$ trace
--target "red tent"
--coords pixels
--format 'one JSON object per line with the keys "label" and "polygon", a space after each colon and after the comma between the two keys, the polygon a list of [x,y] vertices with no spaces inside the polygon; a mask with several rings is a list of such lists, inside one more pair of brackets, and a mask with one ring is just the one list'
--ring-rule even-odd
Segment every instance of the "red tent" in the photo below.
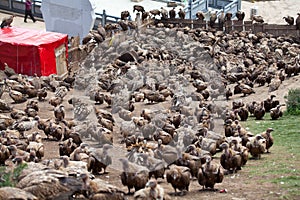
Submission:
{"label": "red tent", "polygon": [[[39,76],[47,76],[51,74],[59,74],[58,71],[61,73],[61,64],[62,62],[66,69],[68,53],[67,55],[68,47],[68,36],[64,34],[52,32],[40,31],[27,29],[14,27],[10,27],[6,28],[0,29],[0,69],[4,70],[4,63],[7,63],[9,67],[13,68],[17,73],[26,74],[31,76],[35,73]],[[62,54],[63,58],[60,58]]]}

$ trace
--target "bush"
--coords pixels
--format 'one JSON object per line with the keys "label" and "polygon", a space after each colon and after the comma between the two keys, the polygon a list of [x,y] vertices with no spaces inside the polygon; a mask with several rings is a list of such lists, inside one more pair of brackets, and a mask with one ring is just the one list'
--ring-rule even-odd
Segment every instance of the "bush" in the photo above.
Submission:
{"label": "bush", "polygon": [[290,89],[287,96],[284,97],[287,99],[287,113],[293,115],[300,115],[300,88],[296,88],[298,89]]}
{"label": "bush", "polygon": [[18,177],[19,177],[23,169],[27,167],[27,164],[25,163],[20,165],[15,168],[9,169],[9,168],[4,166],[0,166],[0,187],[4,187],[8,186],[13,187],[17,184]]}

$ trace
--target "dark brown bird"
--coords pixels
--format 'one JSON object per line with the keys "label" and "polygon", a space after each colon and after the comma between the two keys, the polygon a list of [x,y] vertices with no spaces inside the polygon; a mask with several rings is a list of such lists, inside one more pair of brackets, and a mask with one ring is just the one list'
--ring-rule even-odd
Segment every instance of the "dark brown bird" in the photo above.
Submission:
{"label": "dark brown bird", "polygon": [[3,165],[4,165],[6,160],[9,158],[10,154],[10,152],[8,148],[4,144],[0,143],[0,164]]}
{"label": "dark brown bird", "polygon": [[169,15],[170,19],[174,19],[176,16],[176,14],[175,7],[169,11]]}
{"label": "dark brown bird", "polygon": [[59,155],[62,156],[67,155],[65,156],[70,156],[73,151],[74,151],[77,146],[74,142],[73,144],[73,140],[74,139],[70,138],[64,141],[59,143]]}
{"label": "dark brown bird", "polygon": [[300,30],[300,13],[297,13],[298,17],[296,19],[296,29],[299,30]]}
{"label": "dark brown bird", "polygon": [[252,21],[255,21],[259,23],[264,23],[263,17],[262,16],[254,15],[252,17]]}
{"label": "dark brown bird", "polygon": [[211,28],[213,28],[217,19],[217,11],[215,11],[215,12],[210,14],[210,19],[209,23]]}
{"label": "dark brown bird", "polygon": [[220,166],[218,164],[212,163],[211,162],[211,157],[207,155],[206,162],[199,170],[198,175],[198,182],[202,187],[203,185],[203,190],[206,188],[210,188],[213,190],[215,190],[214,186],[216,183],[220,183],[222,182],[224,177],[224,173]]}
{"label": "dark brown bird", "polygon": [[257,135],[250,138],[249,137],[249,141],[246,144],[246,146],[249,150],[250,153],[254,159],[260,159],[262,154],[265,152],[266,148],[266,141],[264,137],[263,137],[259,134],[257,134]]}
{"label": "dark brown bird", "polygon": [[283,20],[284,18],[286,22],[290,25],[294,25],[294,18],[290,16],[286,16],[288,17],[283,17]]}
{"label": "dark brown bird", "polygon": [[131,188],[135,188],[135,192],[136,191],[145,187],[149,179],[148,174],[149,176],[149,170],[146,168],[142,166],[138,165],[134,163],[129,162],[127,159],[121,158],[120,160],[122,164],[123,171],[121,174],[121,181],[124,186],[127,186],[128,190],[128,194],[130,194],[130,190]]}
{"label": "dark brown bird", "polygon": [[278,118],[283,116],[283,113],[280,108],[281,108],[282,105],[277,105],[276,108],[272,108],[270,111],[270,115],[272,119],[273,120],[279,119]]}
{"label": "dark brown bird", "polygon": [[12,23],[15,16],[16,15],[11,15],[13,16],[6,17],[2,19],[2,22],[0,26],[1,26],[1,29],[5,27],[11,27],[11,23]]}
{"label": "dark brown bird", "polygon": [[200,11],[196,13],[196,16],[198,20],[203,21],[205,18],[204,14],[202,13],[204,12],[200,12]]}
{"label": "dark brown bird", "polygon": [[239,152],[234,151],[233,149],[229,147],[229,144],[225,142],[219,147],[223,149],[223,152],[220,158],[220,162],[223,168],[229,171],[230,172],[236,173],[238,171],[236,170],[241,170],[242,162],[242,158]]}
{"label": "dark brown bird", "polygon": [[178,14],[179,18],[181,19],[185,19],[185,13],[180,7]]}
{"label": "dark brown bird", "polygon": [[10,105],[1,99],[0,100],[0,111],[3,112],[11,112],[13,109]]}
{"label": "dark brown bird", "polygon": [[225,93],[226,99],[227,100],[229,100],[230,96],[233,96],[232,90],[229,88],[227,88]]}
{"label": "dark brown bird", "polygon": [[60,121],[64,120],[65,116],[65,112],[64,105],[60,104],[60,105],[54,108],[54,114],[56,121]]}
{"label": "dark brown bird", "polygon": [[279,105],[279,101],[277,100],[273,100],[276,95],[271,95],[270,97],[264,100],[264,107],[266,112],[270,112],[271,109],[277,107],[275,106]]}
{"label": "dark brown bird", "polygon": [[268,128],[265,132],[261,133],[261,135],[264,139],[265,137],[266,143],[266,147],[267,153],[270,153],[269,150],[270,147],[273,146],[274,142],[274,139],[272,135],[271,134],[272,131],[275,131],[271,128]]}
{"label": "dark brown bird", "polygon": [[236,16],[239,21],[243,21],[245,17],[245,13],[242,11],[237,11]]}
{"label": "dark brown bird", "polygon": [[112,148],[112,145],[108,144],[104,144],[102,148],[100,149],[95,149],[89,154],[88,165],[88,170],[92,172],[94,174],[99,174],[102,170],[103,168],[104,172],[102,173],[107,174],[106,169],[111,163],[112,165],[112,159],[110,155],[108,154],[108,150]]}
{"label": "dark brown bird", "polygon": [[143,6],[138,5],[134,5],[133,8],[133,12],[135,12],[135,11],[144,13],[145,11]]}
{"label": "dark brown bird", "polygon": [[127,20],[130,15],[129,11],[122,11],[121,14],[121,20]]}
{"label": "dark brown bird", "polygon": [[177,189],[181,191],[180,194],[183,194],[183,190],[189,191],[190,179],[191,175],[190,170],[188,167],[173,165],[171,165],[169,170],[166,171],[166,174],[167,182],[171,184],[174,189],[175,193],[176,196],[177,194]]}
{"label": "dark brown bird", "polygon": [[253,113],[255,117],[256,120],[260,120],[263,119],[263,118],[265,114],[264,102],[261,102],[261,104],[257,106],[254,110],[254,113]]}
{"label": "dark brown bird", "polygon": [[15,103],[22,103],[26,101],[27,101],[27,99],[25,95],[24,95],[20,92],[13,90],[12,91],[9,87],[9,95],[13,100]]}
{"label": "dark brown bird", "polygon": [[232,19],[232,15],[234,15],[230,12],[227,12],[225,15],[225,19],[223,20],[228,21],[230,21]]}
{"label": "dark brown bird", "polygon": [[40,89],[38,89],[37,94],[38,100],[40,101],[44,101],[47,96],[47,89],[48,88],[44,87]]}
{"label": "dark brown bird", "polygon": [[241,121],[246,121],[247,120],[249,115],[248,110],[244,107],[242,107],[238,109],[237,113]]}

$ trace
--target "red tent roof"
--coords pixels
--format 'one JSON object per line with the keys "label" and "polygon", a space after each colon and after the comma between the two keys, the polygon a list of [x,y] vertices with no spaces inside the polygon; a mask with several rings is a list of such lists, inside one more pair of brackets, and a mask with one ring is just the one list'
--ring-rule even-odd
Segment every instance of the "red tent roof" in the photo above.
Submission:
{"label": "red tent roof", "polygon": [[39,75],[48,75],[56,73],[56,62],[55,49],[64,44],[66,49],[66,58],[67,56],[67,52],[68,36],[65,34],[27,29],[14,27],[10,27],[6,28],[0,29],[0,68],[3,69],[4,67],[4,63],[6,63],[18,73],[32,75],[35,73]]}

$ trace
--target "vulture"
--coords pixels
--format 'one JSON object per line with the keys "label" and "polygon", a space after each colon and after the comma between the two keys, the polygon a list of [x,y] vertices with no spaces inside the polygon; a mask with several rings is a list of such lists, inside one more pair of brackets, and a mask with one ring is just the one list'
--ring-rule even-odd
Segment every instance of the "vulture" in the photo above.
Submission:
{"label": "vulture", "polygon": [[78,180],[73,177],[69,177],[67,173],[59,170],[49,169],[44,170],[36,170],[28,174],[24,177],[17,183],[16,187],[21,189],[27,192],[29,192],[35,196],[39,199],[70,199],[73,194],[79,194],[82,189],[83,185],[82,181]]}
{"label": "vulture", "polygon": [[176,12],[174,7],[173,10],[172,8],[169,12],[169,15],[170,19],[174,19],[176,16]]}
{"label": "vulture", "polygon": [[196,13],[196,16],[198,20],[203,21],[205,18],[204,14],[202,13],[204,12],[200,12],[200,11]]}
{"label": "vulture", "polygon": [[274,139],[271,134],[272,131],[275,131],[271,128],[268,128],[265,132],[261,133],[261,135],[264,139],[265,137],[266,143],[266,147],[267,153],[271,153],[269,151],[269,148],[273,145],[274,141]]}
{"label": "vulture", "polygon": [[216,20],[217,20],[217,11],[215,11],[215,12],[210,14],[210,19],[209,23],[211,28],[213,28]]}
{"label": "vulture", "polygon": [[239,137],[233,137],[230,142],[230,146],[234,151],[239,152],[240,156],[241,154],[242,162],[242,166],[246,164],[248,160],[249,154],[248,149],[244,146],[242,144],[242,139]]}
{"label": "vulture", "polygon": [[80,175],[80,179],[81,177],[83,183],[82,190],[83,195],[88,199],[93,200],[108,200],[106,199],[113,200],[124,200],[124,193],[117,187],[113,185],[109,184],[105,181],[99,178],[91,179],[87,173],[83,173],[81,174]]}
{"label": "vulture", "polygon": [[135,12],[135,11],[144,13],[145,11],[143,6],[138,5],[134,5],[133,8],[133,12]]}
{"label": "vulture", "polygon": [[60,121],[64,120],[65,116],[65,114],[64,105],[60,104],[60,105],[54,108],[54,115],[56,119],[56,121]]}
{"label": "vulture", "polygon": [[0,100],[5,90],[5,83],[1,81],[0,84]]}
{"label": "vulture", "polygon": [[177,188],[178,189],[182,192],[180,193],[183,194],[183,190],[189,191],[190,179],[191,175],[190,170],[188,167],[173,165],[172,164],[166,172],[166,174],[167,182],[171,184],[174,189],[175,193],[176,196],[177,192]]}
{"label": "vulture", "polygon": [[230,12],[229,12],[225,14],[225,19],[223,20],[227,21],[230,21],[232,17],[232,13]]}
{"label": "vulture", "polygon": [[108,155],[108,150],[112,148],[112,145],[108,144],[104,144],[102,148],[100,149],[94,149],[90,152],[88,162],[88,171],[92,171],[93,174],[99,174],[102,170],[102,169],[104,170],[104,174],[107,174],[106,169],[108,165],[112,164],[112,159],[110,155]]}
{"label": "vulture", "polygon": [[242,11],[237,11],[236,16],[239,21],[243,21],[245,17],[245,13]]}
{"label": "vulture", "polygon": [[203,190],[206,188],[210,188],[213,190],[215,190],[214,186],[216,183],[220,183],[222,182],[224,177],[224,173],[220,165],[213,163],[211,163],[211,158],[212,157],[208,156],[206,158],[206,163],[199,169],[198,176],[198,182],[202,187],[203,185]]}
{"label": "vulture", "polygon": [[167,19],[168,18],[168,14],[167,10],[162,7],[161,8],[161,12],[160,10],[161,15],[161,19]]}
{"label": "vulture", "polygon": [[151,199],[160,200],[167,200],[165,199],[169,196],[166,194],[165,193],[163,187],[160,186],[155,179],[150,179],[147,183],[145,188],[135,192],[134,195],[134,199],[137,200],[147,200]]}
{"label": "vulture", "polygon": [[261,104],[257,106],[254,110],[254,113],[253,113],[256,120],[260,120],[263,119],[264,116],[266,111],[265,112],[264,103],[265,102],[261,102]]}
{"label": "vulture", "polygon": [[266,148],[266,140],[259,134],[256,135],[256,136],[249,138],[249,140],[246,144],[246,146],[249,150],[249,152],[255,160],[256,159],[260,159],[262,154],[265,152]]}
{"label": "vulture", "polygon": [[299,30],[300,30],[300,13],[297,13],[298,17],[296,19],[296,29]]}
{"label": "vulture", "polygon": [[121,174],[121,181],[124,186],[127,186],[128,190],[128,194],[130,194],[130,190],[131,188],[135,188],[135,191],[137,191],[145,187],[149,179],[148,174],[149,176],[149,170],[146,168],[142,166],[130,162],[126,159],[122,158],[118,159],[121,161],[122,165],[123,171]]}
{"label": "vulture", "polygon": [[266,112],[270,112],[271,109],[277,107],[279,105],[279,101],[277,100],[273,100],[276,95],[271,95],[270,97],[264,100],[264,107]]}
{"label": "vulture", "polygon": [[270,115],[272,119],[273,120],[279,119],[278,118],[283,116],[283,113],[280,108],[281,108],[282,105],[277,105],[276,108],[272,108],[270,111]]}
{"label": "vulture", "polygon": [[2,19],[2,22],[0,26],[1,26],[1,29],[5,27],[11,27],[11,23],[12,23],[15,16],[16,15],[11,15],[13,16],[6,17]]}
{"label": "vulture", "polygon": [[13,90],[10,88],[9,89],[9,96],[12,98],[15,103],[22,103],[26,101],[27,101],[27,99],[25,95],[20,92]]}
{"label": "vulture", "polygon": [[149,172],[149,178],[153,177],[151,176],[153,175],[155,179],[162,178],[164,179],[165,165],[164,167],[165,163],[161,160],[157,159],[145,153],[141,153],[140,156],[141,156],[143,161],[142,164],[144,166],[148,168]]}
{"label": "vulture", "polygon": [[241,121],[247,121],[249,114],[248,110],[245,108],[244,107],[240,107],[237,112],[238,115]]}
{"label": "vulture", "polygon": [[130,15],[129,11],[122,11],[121,14],[121,20],[127,20],[127,19]]}
{"label": "vulture", "polygon": [[1,143],[0,144],[0,165],[4,165],[6,160],[9,158],[10,154],[10,152],[6,145],[5,145]]}
{"label": "vulture", "polygon": [[223,31],[224,22],[226,19],[226,17],[228,13],[227,12],[225,17],[224,12],[225,11],[221,11],[221,13],[218,17],[218,23],[219,29],[222,29]]}
{"label": "vulture", "polygon": [[224,149],[223,150],[223,152],[220,158],[220,162],[223,168],[229,171],[230,172],[236,173],[238,171],[236,170],[241,170],[242,162],[242,158],[239,152],[234,151],[233,149],[229,147],[229,144],[225,142],[226,143],[221,144],[220,148]]}
{"label": "vulture", "polygon": [[74,143],[72,138],[70,138],[64,141],[59,143],[59,155],[62,156],[67,155],[65,156],[70,156],[71,154],[75,149],[77,147],[75,143]]}
{"label": "vulture", "polygon": [[284,20],[290,25],[294,25],[294,18],[290,16],[286,16],[288,17],[283,17]]}
{"label": "vulture", "polygon": [[255,21],[259,23],[264,23],[263,17],[262,16],[254,15],[252,17],[252,21]]}
{"label": "vulture", "polygon": [[0,200],[16,200],[14,199],[23,200],[38,200],[38,198],[29,192],[27,192],[21,189],[14,187],[1,187],[0,190]]}
{"label": "vulture", "polygon": [[0,111],[3,112],[11,112],[13,109],[11,106],[1,99],[0,100]]}
{"label": "vulture", "polygon": [[185,19],[185,13],[180,7],[178,14],[179,18],[181,19]]}

